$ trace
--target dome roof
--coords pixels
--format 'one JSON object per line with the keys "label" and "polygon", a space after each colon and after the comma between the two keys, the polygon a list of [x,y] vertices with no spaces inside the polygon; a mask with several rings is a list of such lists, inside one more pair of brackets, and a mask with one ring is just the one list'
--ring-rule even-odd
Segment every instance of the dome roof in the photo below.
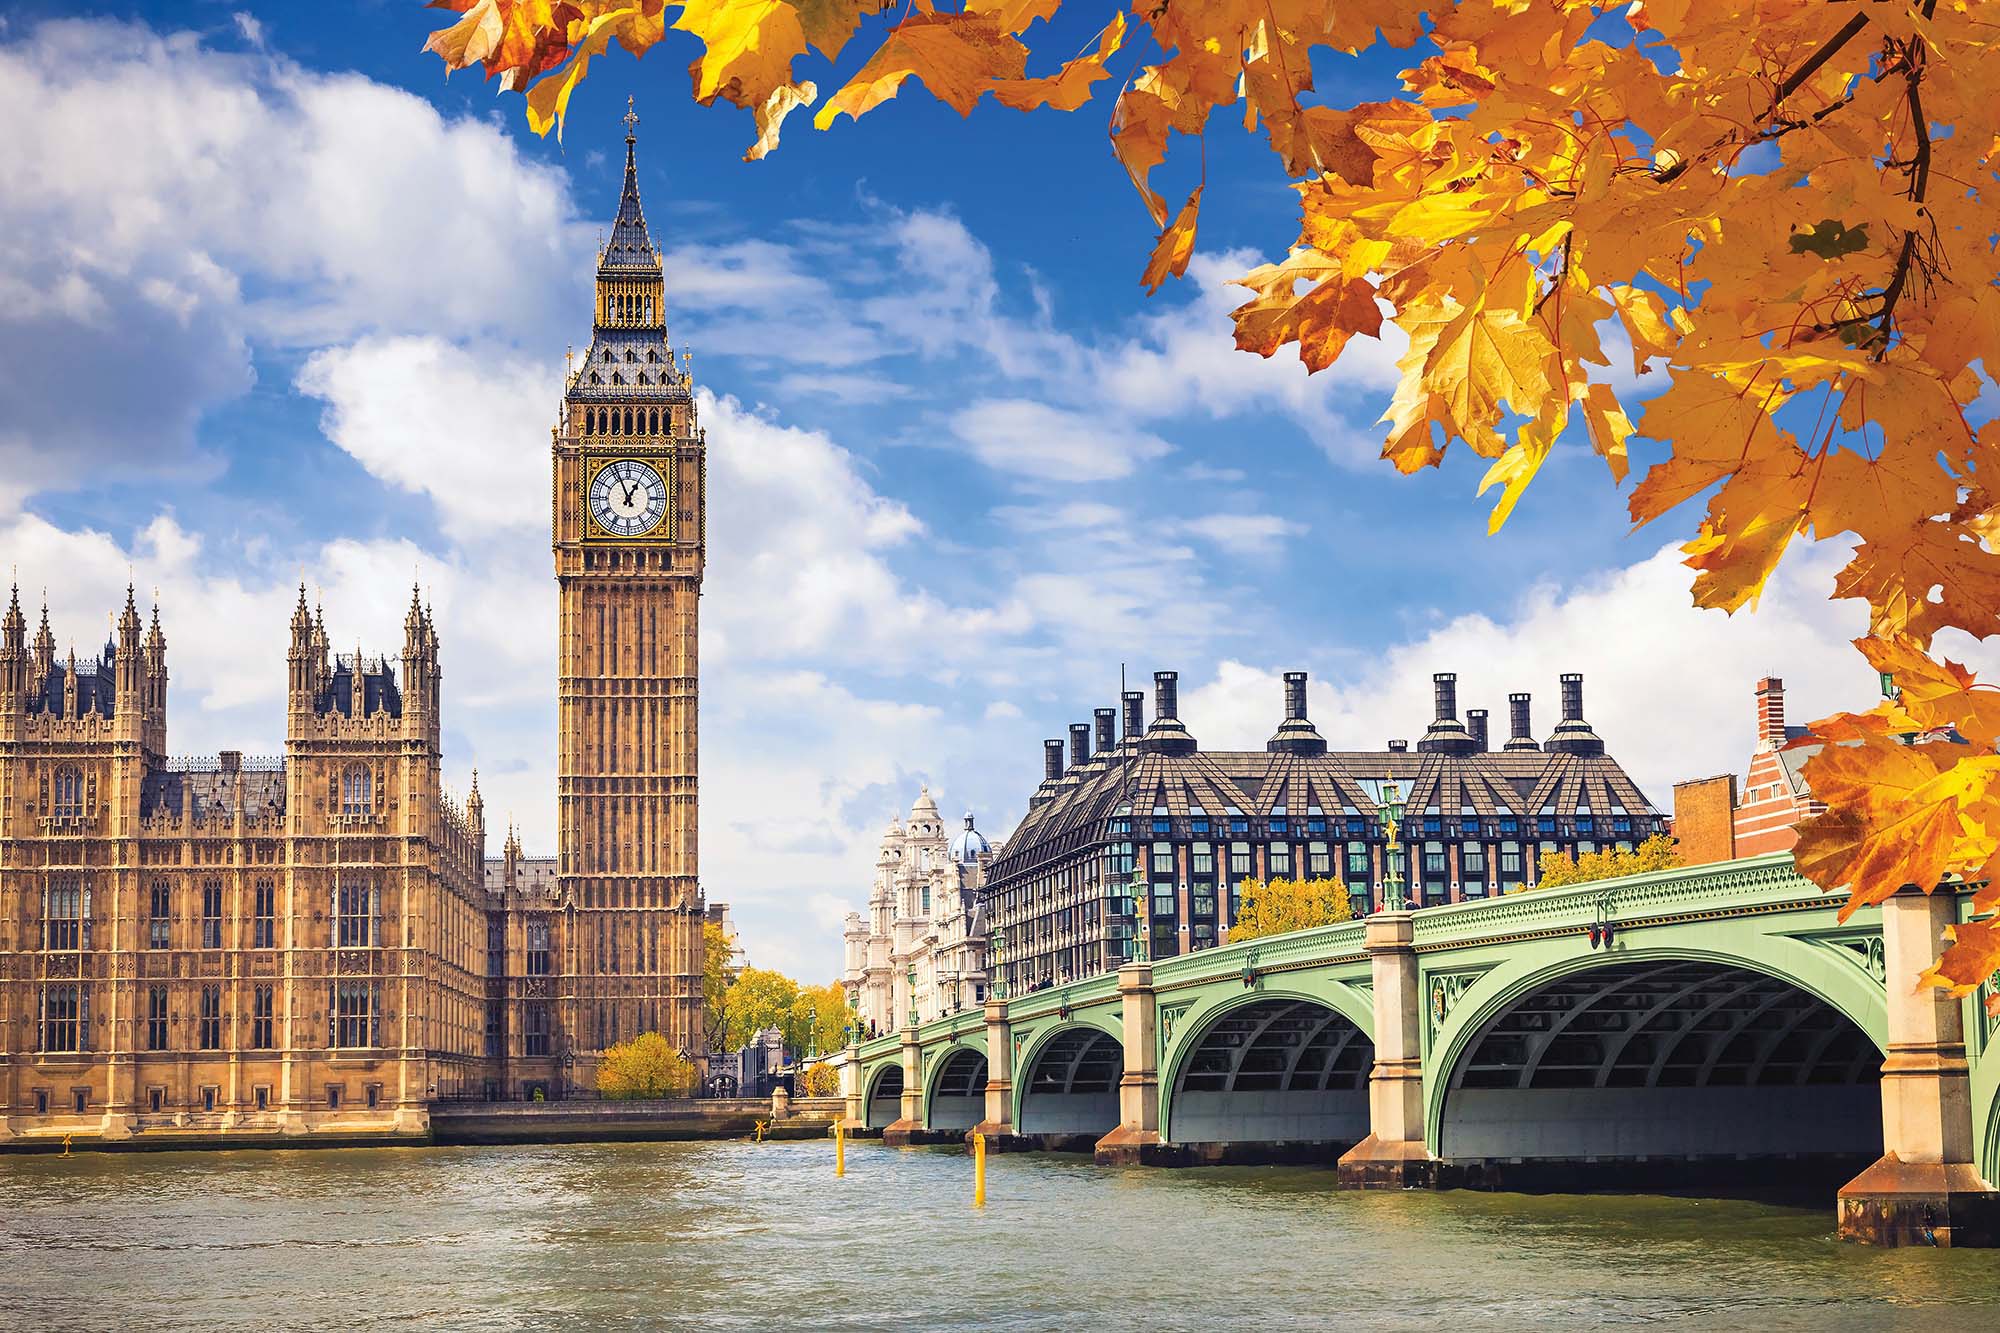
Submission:
{"label": "dome roof", "polygon": [[974,816],[969,811],[964,817],[963,829],[949,843],[949,851],[952,861],[961,864],[970,864],[991,853],[990,843],[974,828]]}
{"label": "dome roof", "polygon": [[912,822],[921,819],[937,819],[939,810],[926,785],[921,788],[919,796],[912,807],[911,814]]}

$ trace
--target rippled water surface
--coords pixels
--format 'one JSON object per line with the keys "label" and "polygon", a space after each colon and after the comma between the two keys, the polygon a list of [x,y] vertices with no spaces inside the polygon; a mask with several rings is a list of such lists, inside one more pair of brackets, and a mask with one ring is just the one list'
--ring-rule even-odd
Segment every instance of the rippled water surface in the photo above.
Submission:
{"label": "rippled water surface", "polygon": [[963,1153],[850,1145],[847,1178],[835,1180],[830,1143],[355,1150],[0,1158],[0,1307],[10,1328],[264,1329],[301,1327],[1202,1329],[1285,1326],[1440,1329],[1666,1325],[1679,1328],[2000,1330],[2000,1252],[1868,1251],[1833,1241],[1830,1208],[1660,1197],[1334,1192],[1330,1172],[1310,1169],[1105,1170],[1076,1157],[994,1156],[986,1209],[971,1209],[971,1163]]}

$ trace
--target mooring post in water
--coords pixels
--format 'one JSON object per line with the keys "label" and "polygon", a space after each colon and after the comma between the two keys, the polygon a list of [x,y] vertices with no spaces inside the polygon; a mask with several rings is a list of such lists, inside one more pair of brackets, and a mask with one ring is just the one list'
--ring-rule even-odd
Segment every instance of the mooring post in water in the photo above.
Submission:
{"label": "mooring post in water", "polygon": [[837,1178],[844,1177],[845,1172],[844,1163],[844,1122],[837,1119],[834,1123],[834,1136],[836,1151],[835,1173]]}
{"label": "mooring post in water", "polygon": [[975,1172],[974,1208],[984,1208],[986,1201],[986,1135],[976,1132],[972,1135]]}
{"label": "mooring post in water", "polygon": [[767,1126],[767,1122],[759,1120],[754,1122],[753,1137],[753,1141],[762,1142]]}

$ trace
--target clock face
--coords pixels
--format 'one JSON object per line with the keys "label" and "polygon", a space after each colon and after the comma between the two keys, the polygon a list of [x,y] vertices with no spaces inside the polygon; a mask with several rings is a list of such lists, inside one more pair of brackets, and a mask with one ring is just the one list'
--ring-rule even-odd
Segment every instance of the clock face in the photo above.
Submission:
{"label": "clock face", "polygon": [[627,459],[608,463],[594,476],[588,497],[591,516],[604,532],[615,537],[638,537],[653,532],[667,515],[669,500],[667,486],[659,472],[645,462]]}

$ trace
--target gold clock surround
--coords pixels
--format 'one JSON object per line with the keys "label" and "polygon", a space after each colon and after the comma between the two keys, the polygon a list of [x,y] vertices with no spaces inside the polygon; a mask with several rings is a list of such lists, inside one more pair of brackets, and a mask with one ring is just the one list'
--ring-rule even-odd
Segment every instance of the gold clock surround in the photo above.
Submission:
{"label": "gold clock surround", "polygon": [[[586,452],[581,455],[581,484],[578,489],[581,535],[586,542],[598,543],[672,545],[676,543],[678,494],[676,458],[672,449],[650,454],[628,449],[610,452]],[[648,533],[627,536],[609,532],[600,526],[591,508],[590,496],[597,477],[603,470],[621,462],[641,463],[660,476],[666,487],[666,509],[659,523]]]}

